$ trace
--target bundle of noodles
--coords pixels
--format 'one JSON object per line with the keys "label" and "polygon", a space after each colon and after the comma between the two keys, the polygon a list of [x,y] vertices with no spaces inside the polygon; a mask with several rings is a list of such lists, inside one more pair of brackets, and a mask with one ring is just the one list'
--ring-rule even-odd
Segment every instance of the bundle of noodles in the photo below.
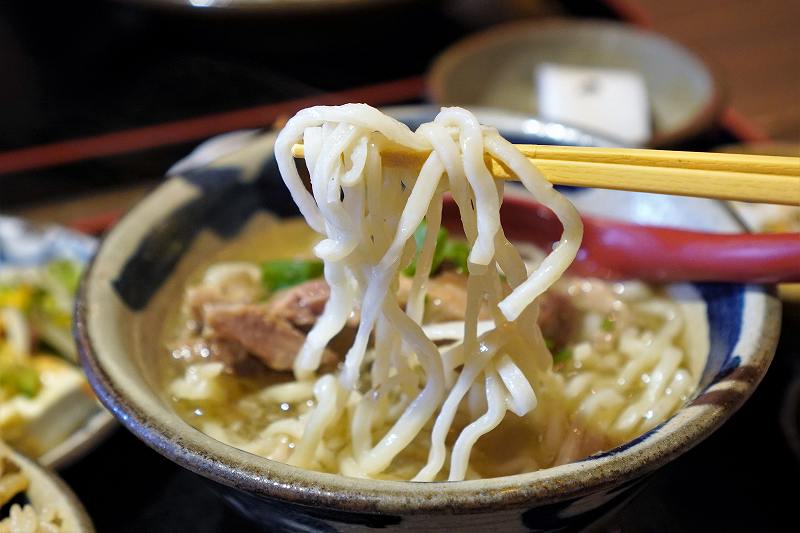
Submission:
{"label": "bundle of noodles", "polygon": [[[330,299],[293,364],[297,387],[313,387],[315,408],[298,420],[278,420],[266,431],[290,433],[298,440],[287,462],[305,468],[327,468],[351,476],[377,477],[402,453],[428,453],[412,480],[436,480],[449,460],[448,479],[461,480],[468,474],[470,454],[476,441],[501,423],[509,411],[520,418],[537,408],[537,395],[560,395],[552,368],[552,358],[537,324],[537,298],[557,280],[575,258],[582,236],[582,224],[575,209],[514,146],[492,129],[482,127],[471,113],[459,108],[444,108],[432,123],[424,124],[415,132],[365,104],[350,104],[338,107],[315,107],[300,112],[289,121],[276,140],[276,156],[283,178],[308,225],[325,237],[313,250],[324,262],[324,276],[331,289]],[[451,194],[458,206],[469,248],[468,305],[455,342],[437,346],[420,325],[445,193]],[[504,184],[493,178],[484,161],[487,153],[511,170],[538,201],[552,210],[564,224],[561,239],[530,274],[515,247],[505,238],[499,216]],[[317,376],[325,346],[341,330],[355,309],[361,313],[357,334],[338,373]],[[380,155],[389,146],[428,154],[422,166],[410,173],[408,164],[393,166]],[[410,295],[404,310],[395,298],[399,272],[414,259],[417,264]],[[292,156],[292,145],[302,140],[311,180],[311,193],[305,188]],[[424,242],[418,254],[413,234],[424,220],[428,226]],[[450,433],[459,429],[453,443]]]}

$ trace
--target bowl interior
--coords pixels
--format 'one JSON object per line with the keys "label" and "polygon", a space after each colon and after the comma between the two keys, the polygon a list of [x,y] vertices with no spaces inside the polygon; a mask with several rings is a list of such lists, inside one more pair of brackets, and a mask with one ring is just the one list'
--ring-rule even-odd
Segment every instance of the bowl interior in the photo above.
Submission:
{"label": "bowl interior", "polygon": [[447,50],[435,61],[430,70],[429,89],[434,102],[449,105],[474,105],[494,107],[539,115],[535,71],[537,65],[547,62],[573,66],[615,68],[635,71],[644,77],[650,99],[655,145],[689,127],[701,118],[709,121],[714,117],[710,110],[715,104],[715,86],[713,77],[701,61],[684,48],[658,35],[634,29],[617,23],[593,21],[589,22],[521,23],[499,27],[467,39]]}
{"label": "bowl interior", "polygon": [[[233,239],[243,238],[275,222],[275,217],[295,214],[295,208],[279,176],[271,151],[273,135],[265,135],[209,165],[186,171],[183,176],[170,179],[121,221],[104,241],[84,283],[78,310],[77,335],[87,373],[100,398],[128,428],[161,453],[189,469],[220,482],[257,495],[340,510],[401,513],[453,509],[464,511],[553,502],[626,483],[660,466],[698,442],[726,419],[746,398],[765,371],[774,350],[777,333],[777,303],[760,288],[739,285],[697,286],[708,306],[712,332],[712,354],[703,376],[704,389],[693,403],[663,425],[624,446],[580,462],[518,476],[453,483],[416,484],[352,479],[311,472],[263,459],[223,444],[190,427],[173,411],[161,385],[156,359],[164,356],[165,348],[159,334],[164,328],[164,318],[179,299],[188,277]],[[725,210],[715,211],[711,201],[704,216],[716,212],[718,218],[699,218],[693,225],[727,232],[737,227]],[[655,202],[651,195],[627,197],[627,203],[644,206]],[[576,202],[596,203],[590,190],[573,196]],[[554,139],[512,132],[536,144]],[[431,109],[405,110],[406,116],[430,116]],[[636,211],[658,215],[660,210],[641,208]]]}

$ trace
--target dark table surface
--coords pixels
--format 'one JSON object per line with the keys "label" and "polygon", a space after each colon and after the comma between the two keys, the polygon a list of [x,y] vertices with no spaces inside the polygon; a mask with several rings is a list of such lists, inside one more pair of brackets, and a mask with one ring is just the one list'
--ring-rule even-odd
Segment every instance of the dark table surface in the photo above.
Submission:
{"label": "dark table surface", "polygon": [[[422,74],[433,56],[447,44],[487,23],[510,15],[503,11],[479,19],[454,12],[453,2],[409,1],[356,14],[344,12],[302,17],[206,16],[154,11],[108,1],[87,0],[83,2],[7,2],[0,6],[0,152],[34,145],[317,94],[365,84]],[[799,498],[800,458],[793,455],[780,424],[780,414],[789,385],[800,373],[800,309],[790,309],[794,326],[785,327],[773,366],[751,400],[710,438],[651,477],[642,494],[602,528],[614,531],[781,531],[793,518]],[[250,524],[224,505],[205,481],[171,463],[121,429],[86,458],[60,472],[86,506],[99,531],[195,531],[269,531],[269,525]],[[96,191],[155,180],[192,145],[181,145],[0,177],[0,211],[24,212],[27,207],[53,198],[79,200],[114,203]],[[555,12],[572,15],[613,16],[602,2],[546,2],[526,12]],[[692,142],[691,148],[705,149],[736,139],[721,127]]]}

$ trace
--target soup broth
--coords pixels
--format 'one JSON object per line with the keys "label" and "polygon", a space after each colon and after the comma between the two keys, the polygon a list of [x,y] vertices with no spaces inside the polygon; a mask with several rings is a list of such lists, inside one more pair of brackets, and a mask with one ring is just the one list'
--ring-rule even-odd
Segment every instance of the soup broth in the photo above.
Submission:
{"label": "soup broth", "polygon": [[[665,288],[634,282],[611,282],[566,276],[540,297],[539,324],[553,359],[552,371],[538,374],[533,385],[539,405],[522,417],[510,413],[493,429],[476,440],[465,479],[511,475],[567,463],[618,446],[665,421],[692,396],[707,358],[708,338],[704,307],[695,300],[674,299]],[[291,371],[276,370],[242,346],[236,346],[237,361],[221,356],[219,343],[236,344],[235,334],[221,340],[219,331],[203,321],[192,298],[205,289],[227,283],[229,301],[205,303],[208,309],[214,306],[268,306],[294,288],[268,289],[262,278],[264,261],[313,261],[312,247],[319,237],[300,219],[276,222],[224,250],[191,279],[186,296],[163,333],[165,385],[178,413],[190,424],[218,440],[266,458],[288,462],[317,403],[313,380],[296,380]],[[447,335],[466,298],[466,277],[452,264],[443,264],[441,272],[432,277],[422,322],[428,335],[442,347],[450,342]],[[346,458],[354,453],[347,432],[360,417],[353,405],[346,412],[347,420],[327,430],[324,448],[317,451],[312,469],[355,476],[363,475]],[[430,449],[431,419],[411,444],[395,457],[388,468],[372,478],[411,480],[426,463]],[[385,391],[370,390],[366,380],[352,395],[364,397],[371,394],[384,422],[370,425],[368,437],[378,441],[400,415],[402,388]],[[483,386],[473,386],[461,401],[446,440],[450,451],[464,428],[488,409]],[[340,371],[347,338],[320,373]],[[529,246],[518,244],[530,269],[541,260],[541,252]],[[364,374],[370,373],[374,359],[368,350]],[[448,479],[447,466],[434,479]],[[296,328],[305,335],[307,324]]]}

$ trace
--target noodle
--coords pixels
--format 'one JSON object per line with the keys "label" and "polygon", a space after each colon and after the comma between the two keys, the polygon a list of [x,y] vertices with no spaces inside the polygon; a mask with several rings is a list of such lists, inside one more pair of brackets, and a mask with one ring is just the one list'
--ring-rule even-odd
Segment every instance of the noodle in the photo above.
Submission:
{"label": "noodle", "polygon": [[[709,342],[702,310],[688,308],[640,282],[610,283],[561,277],[577,254],[583,230],[578,212],[514,146],[462,108],[448,108],[415,131],[364,104],[308,108],[290,119],[274,143],[280,173],[308,226],[322,237],[312,252],[325,263],[321,271],[330,293],[302,332],[287,364],[278,370],[293,370],[292,382],[280,377],[249,381],[205,354],[190,362],[194,341],[210,347],[203,335],[215,328],[195,314],[188,319],[189,339],[175,353],[183,371],[169,387],[182,413],[214,437],[257,454],[304,468],[360,477],[422,481],[465,479],[513,474],[570,462],[625,442],[667,419],[688,397],[697,385]],[[562,223],[563,234],[548,252],[509,242],[499,221],[505,182],[494,179],[486,165],[487,154],[506,166],[537,201],[550,209]],[[435,274],[444,199],[450,194],[458,209],[465,237],[466,272],[458,314],[439,320],[430,318],[429,298],[442,278]],[[231,263],[211,267],[198,288],[238,295],[241,283],[250,288],[260,273],[254,264]],[[570,331],[558,343],[538,325],[550,315],[554,294],[575,311],[561,326]],[[346,330],[354,334],[338,367],[331,372],[330,345]],[[307,190],[291,152],[294,144],[303,141],[311,188]],[[385,150],[418,152],[422,163],[383,157]],[[264,297],[258,286],[249,297],[233,302],[253,304]]]}
{"label": "noodle", "polygon": [[[378,475],[433,421],[429,458],[415,480],[433,480],[445,463],[447,437],[460,404],[481,374],[485,378],[487,412],[463,429],[453,448],[449,479],[463,479],[469,463],[470,450],[479,437],[499,425],[508,409],[522,417],[537,406],[531,379],[515,362],[540,351],[539,361],[550,361],[540,336],[515,323],[519,319],[536,323],[534,300],[562,275],[576,255],[583,229],[578,214],[539,172],[494,130],[483,128],[469,112],[458,108],[444,108],[437,118],[414,133],[368,106],[353,104],[337,107],[320,107],[303,110],[290,120],[276,141],[276,158],[287,186],[309,225],[326,237],[314,250],[325,262],[325,277],[331,288],[331,297],[296,360],[294,369],[297,380],[309,380],[319,368],[323,348],[341,329],[354,307],[360,308],[361,318],[354,343],[347,353],[337,381],[326,374],[315,385],[318,407],[310,414],[302,437],[289,463],[308,467],[312,451],[325,440],[326,432],[344,415],[346,391],[357,391],[365,378],[373,394],[356,395],[350,430],[353,457],[348,457],[364,475]],[[459,352],[462,367],[454,381],[452,365],[421,327],[423,303],[441,216],[442,192],[450,191],[457,202],[470,248],[467,310],[460,337],[456,335],[447,353]],[[503,184],[495,181],[483,160],[486,150],[511,168],[537,200],[554,210],[565,228],[564,236],[536,270],[528,277],[524,264],[502,234],[499,213]],[[429,154],[415,178],[406,174],[392,182],[392,174],[380,175],[380,150],[389,143]],[[405,312],[399,307],[392,290],[413,246],[413,234],[425,217],[428,227]],[[302,138],[311,177],[312,193],[307,192],[295,167],[290,147]],[[373,396],[399,395],[407,405],[395,421],[386,418],[386,410],[379,410]],[[487,302],[496,323],[477,332],[482,302]],[[513,291],[503,299],[498,264],[507,275]],[[368,342],[374,336],[370,376],[363,374]],[[372,427],[390,426],[375,446],[370,446]],[[404,198],[406,202],[388,206],[384,196]],[[389,382],[392,375],[407,384],[400,389]],[[441,182],[446,170],[449,181]]]}

